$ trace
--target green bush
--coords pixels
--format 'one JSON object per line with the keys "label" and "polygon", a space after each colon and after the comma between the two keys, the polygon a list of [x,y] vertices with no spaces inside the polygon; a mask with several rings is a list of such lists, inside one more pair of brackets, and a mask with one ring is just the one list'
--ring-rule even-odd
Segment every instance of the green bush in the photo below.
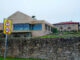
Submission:
{"label": "green bush", "polygon": [[58,32],[57,28],[53,28],[52,31],[53,33],[57,33]]}
{"label": "green bush", "polygon": [[78,31],[75,30],[70,31],[76,33]]}

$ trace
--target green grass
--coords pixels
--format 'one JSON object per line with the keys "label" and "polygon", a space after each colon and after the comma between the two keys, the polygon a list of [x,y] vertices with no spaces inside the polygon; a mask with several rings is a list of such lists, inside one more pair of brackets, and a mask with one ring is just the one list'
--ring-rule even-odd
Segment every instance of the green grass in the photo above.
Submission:
{"label": "green grass", "polygon": [[67,35],[45,35],[40,37],[73,37],[80,36],[80,34],[78,34],[72,35],[74,34],[70,35],[71,34]]}
{"label": "green grass", "polygon": [[[41,59],[29,58],[15,58],[7,57],[6,60],[43,60],[45,59]],[[2,57],[0,57],[0,60],[4,60],[4,58]]]}

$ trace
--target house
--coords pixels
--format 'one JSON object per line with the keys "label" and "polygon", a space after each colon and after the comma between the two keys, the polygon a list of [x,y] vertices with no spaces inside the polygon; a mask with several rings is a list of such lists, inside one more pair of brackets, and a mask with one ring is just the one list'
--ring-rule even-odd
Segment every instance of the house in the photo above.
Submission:
{"label": "house", "polygon": [[[40,36],[52,33],[52,29],[55,27],[53,25],[43,20],[38,20],[27,15],[21,12],[18,11],[16,12],[7,18],[8,19],[12,20],[11,21],[11,32],[10,36],[15,37],[33,37]],[[2,27],[1,28],[2,30]]]}
{"label": "house", "polygon": [[53,24],[58,30],[58,31],[62,32],[65,31],[63,32],[68,31],[79,31],[80,27],[79,29],[80,25],[79,27],[79,22],[74,22],[70,21],[68,22],[62,22],[54,24]]}

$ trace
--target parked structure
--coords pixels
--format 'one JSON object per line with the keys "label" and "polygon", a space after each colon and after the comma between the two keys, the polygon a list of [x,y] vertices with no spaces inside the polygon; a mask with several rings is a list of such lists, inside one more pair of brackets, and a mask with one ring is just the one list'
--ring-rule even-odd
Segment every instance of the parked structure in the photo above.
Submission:
{"label": "parked structure", "polygon": [[53,24],[58,30],[58,31],[62,32],[65,31],[63,32],[68,31],[79,31],[80,30],[80,26],[79,22],[74,22],[70,21],[68,22],[62,22],[54,24]]}
{"label": "parked structure", "polygon": [[[37,36],[39,36],[48,34],[52,33],[52,28],[54,28],[54,26],[52,24],[48,23],[43,20],[38,20],[23,13],[18,11],[18,12],[15,13],[8,17],[9,18],[6,18],[11,20],[11,25],[12,23],[11,27],[12,27],[11,33],[12,31],[11,36],[13,36],[16,37],[14,36],[21,37],[29,37],[34,36],[32,37]],[[2,30],[2,25],[0,29]]]}

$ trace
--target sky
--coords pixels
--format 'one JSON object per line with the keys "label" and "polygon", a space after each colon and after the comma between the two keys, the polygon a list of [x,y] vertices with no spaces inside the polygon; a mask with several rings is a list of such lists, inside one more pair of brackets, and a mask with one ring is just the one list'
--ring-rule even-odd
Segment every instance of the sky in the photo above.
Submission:
{"label": "sky", "polygon": [[30,16],[31,16],[35,15],[36,17],[36,19],[40,20],[44,20],[50,23],[55,24],[53,23],[64,22],[69,21],[80,22],[80,0],[0,0],[0,23],[2,23],[4,18],[7,18],[8,17],[17,11],[20,11]]}

